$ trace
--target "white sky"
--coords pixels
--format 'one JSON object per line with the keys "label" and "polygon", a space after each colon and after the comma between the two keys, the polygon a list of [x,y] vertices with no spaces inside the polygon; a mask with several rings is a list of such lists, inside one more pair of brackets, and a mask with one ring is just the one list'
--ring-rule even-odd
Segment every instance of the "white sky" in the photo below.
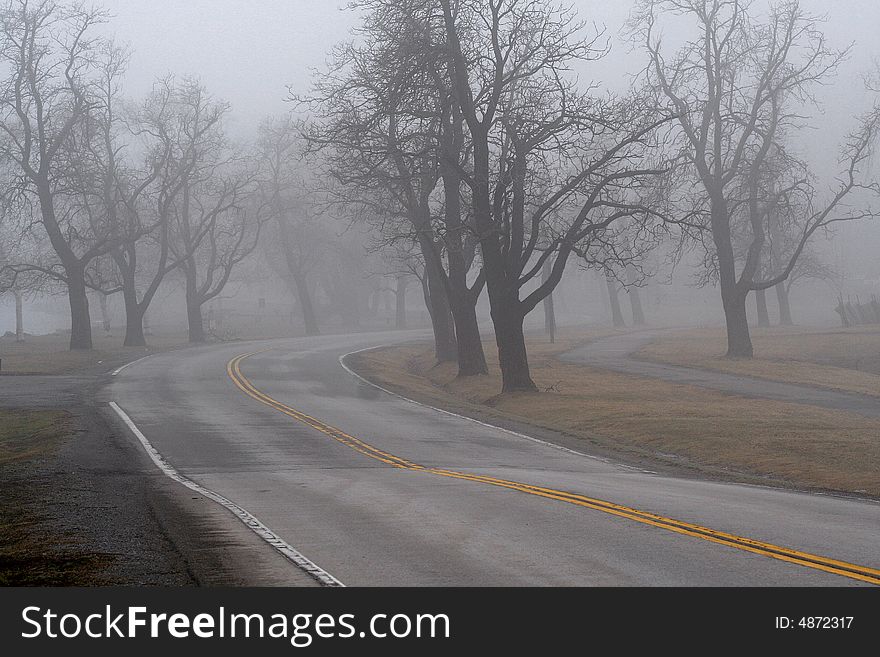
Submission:
{"label": "white sky", "polygon": [[[149,90],[152,80],[171,71],[180,75],[198,75],[212,92],[232,104],[239,130],[246,130],[268,113],[284,111],[288,84],[303,92],[308,89],[311,69],[322,67],[328,47],[346,38],[357,17],[343,8],[347,0],[96,0],[114,15],[108,28],[134,51],[125,88],[128,96],[139,97]],[[855,40],[855,54],[832,89],[825,94],[829,114],[850,114],[854,104],[866,103],[858,75],[869,67],[873,57],[880,57],[880,47],[877,43],[880,24],[880,3],[875,0],[802,0],[806,10],[829,16],[826,32],[835,45],[843,46]],[[642,58],[617,36],[633,4],[632,0],[572,0],[582,19],[605,26],[614,40],[612,54],[589,71],[588,76],[599,79],[616,89],[626,82],[626,73],[641,67]]]}

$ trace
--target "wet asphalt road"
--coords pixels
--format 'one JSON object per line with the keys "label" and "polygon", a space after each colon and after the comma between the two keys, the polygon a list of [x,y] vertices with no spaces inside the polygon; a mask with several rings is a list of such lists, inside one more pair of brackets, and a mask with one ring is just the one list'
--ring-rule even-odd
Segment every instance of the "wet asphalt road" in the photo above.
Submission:
{"label": "wet asphalt road", "polygon": [[880,568],[880,503],[651,474],[564,451],[400,400],[360,383],[339,365],[339,356],[366,347],[413,338],[413,334],[388,333],[218,345],[155,355],[124,370],[103,392],[103,401],[116,401],[171,464],[185,476],[241,505],[311,560],[348,585],[856,585],[860,582],[563,502],[482,483],[398,468],[374,460],[244,394],[226,375],[227,361],[243,353],[268,349],[243,361],[241,371],[259,391],[387,452],[427,466],[486,475],[582,494],[770,543],[875,568]]}

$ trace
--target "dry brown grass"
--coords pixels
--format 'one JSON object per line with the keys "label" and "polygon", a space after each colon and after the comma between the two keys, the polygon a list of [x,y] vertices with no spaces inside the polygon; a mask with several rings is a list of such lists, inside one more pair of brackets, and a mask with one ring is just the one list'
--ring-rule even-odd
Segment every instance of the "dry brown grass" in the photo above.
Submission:
{"label": "dry brown grass", "polygon": [[880,422],[845,413],[772,401],[748,400],[690,386],[598,370],[557,360],[554,356],[593,335],[567,335],[555,346],[537,338],[530,343],[532,375],[541,392],[498,395],[500,379],[492,345],[486,344],[492,375],[456,380],[454,365],[434,365],[430,348],[415,345],[362,353],[354,364],[364,375],[408,396],[461,412],[516,420],[566,433],[623,456],[689,466],[715,473],[737,473],[750,478],[770,478],[801,487],[857,492],[880,496]]}
{"label": "dry brown grass", "polygon": [[793,383],[797,383],[857,393],[880,396],[880,326],[865,326],[848,329],[829,330],[802,328],[778,328],[754,330],[752,335],[756,358],[749,360],[733,360],[724,358],[726,339],[723,329],[698,329],[676,332],[662,336],[639,351],[635,356],[651,361],[719,371]]}
{"label": "dry brown grass", "polygon": [[53,450],[69,427],[69,416],[65,411],[16,409],[12,410],[0,409],[0,466],[40,457]]}
{"label": "dry brown grass", "polygon": [[153,351],[164,350],[186,345],[186,336],[182,334],[162,336],[152,336],[148,338],[149,348],[135,347],[128,348],[121,345],[122,337],[118,336],[108,337],[96,333],[93,337],[94,349],[90,351],[69,351],[69,336],[57,334],[38,336],[28,336],[24,342],[16,342],[13,337],[0,337],[0,356],[3,374],[66,374],[99,366],[108,362],[123,362],[136,359]]}

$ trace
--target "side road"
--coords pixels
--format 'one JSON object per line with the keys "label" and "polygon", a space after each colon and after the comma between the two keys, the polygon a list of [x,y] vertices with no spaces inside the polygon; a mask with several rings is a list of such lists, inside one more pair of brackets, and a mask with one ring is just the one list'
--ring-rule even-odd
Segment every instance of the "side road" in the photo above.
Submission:
{"label": "side road", "polygon": [[812,386],[786,383],[746,376],[638,360],[630,356],[659,336],[658,330],[623,334],[602,338],[576,348],[559,356],[560,360],[628,374],[661,379],[680,384],[692,385],[750,398],[774,400],[849,412],[872,418],[880,418],[880,406],[876,397],[838,391]]}

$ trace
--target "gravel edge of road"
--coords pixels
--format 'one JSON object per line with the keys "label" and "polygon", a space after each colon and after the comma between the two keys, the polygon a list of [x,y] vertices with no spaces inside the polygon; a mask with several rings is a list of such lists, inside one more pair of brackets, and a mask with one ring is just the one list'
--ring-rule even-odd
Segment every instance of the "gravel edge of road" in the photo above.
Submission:
{"label": "gravel edge of road", "polygon": [[[45,560],[92,564],[86,574],[65,582],[63,571],[54,582],[51,573],[38,572],[32,583],[39,585],[138,586],[314,586],[315,582],[248,529],[226,509],[164,476],[152,463],[135,437],[104,401],[102,392],[112,380],[110,370],[126,363],[105,363],[106,370],[87,372],[88,384],[82,387],[82,373],[73,376],[57,375],[59,383],[70,377],[76,402],[53,403],[51,389],[34,407],[67,412],[72,421],[53,453],[19,463],[5,472],[10,481],[34,484],[22,492],[21,507],[27,511],[28,530],[35,544],[46,548]],[[25,384],[28,376],[15,376],[16,384]],[[39,557],[31,567],[40,570]]]}

